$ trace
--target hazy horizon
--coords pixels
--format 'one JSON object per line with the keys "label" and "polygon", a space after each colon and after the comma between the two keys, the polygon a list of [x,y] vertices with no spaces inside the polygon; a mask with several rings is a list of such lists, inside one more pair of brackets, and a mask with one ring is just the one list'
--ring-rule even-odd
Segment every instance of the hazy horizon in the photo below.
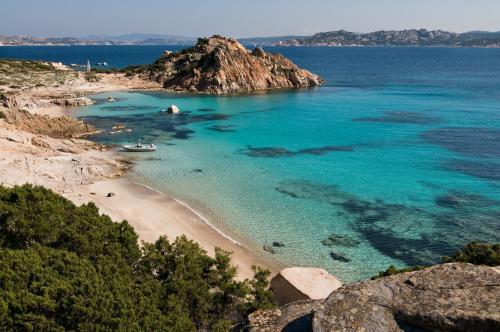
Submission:
{"label": "hazy horizon", "polygon": [[307,2],[295,0],[276,0],[272,1],[255,0],[250,3],[242,0],[215,0],[210,2],[154,0],[143,3],[131,0],[109,0],[105,2],[95,0],[73,3],[62,0],[48,0],[43,2],[32,0],[4,0],[2,6],[3,12],[10,14],[3,16],[0,22],[0,35],[26,35],[52,37],[84,37],[90,35],[120,35],[138,33],[195,37],[219,34],[240,38],[292,35],[309,35],[319,32],[339,30],[343,29],[361,33],[382,30],[426,29],[465,32],[476,30],[491,31],[500,31],[500,23],[497,16],[500,11],[500,2],[495,0],[478,0],[473,3],[467,0],[443,0],[438,3],[430,0],[412,1],[381,0],[376,3],[368,0],[311,0]]}

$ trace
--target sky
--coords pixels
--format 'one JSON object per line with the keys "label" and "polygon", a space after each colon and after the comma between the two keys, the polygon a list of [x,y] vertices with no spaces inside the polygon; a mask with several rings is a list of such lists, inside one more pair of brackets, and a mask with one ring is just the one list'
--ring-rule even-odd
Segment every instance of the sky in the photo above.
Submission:
{"label": "sky", "polygon": [[11,0],[0,0],[0,35],[22,34],[40,36],[56,36],[116,35],[138,32],[145,33],[170,34],[199,37],[220,34],[232,37],[278,36],[283,35],[309,35],[319,32],[343,29],[356,32],[369,32],[379,30],[415,28],[440,29],[457,32],[476,30],[500,31],[500,0],[195,0]]}

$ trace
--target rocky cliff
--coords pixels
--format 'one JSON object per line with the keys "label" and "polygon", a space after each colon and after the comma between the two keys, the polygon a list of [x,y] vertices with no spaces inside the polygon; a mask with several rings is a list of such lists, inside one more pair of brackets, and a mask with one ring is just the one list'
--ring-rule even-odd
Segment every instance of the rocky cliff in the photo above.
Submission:
{"label": "rocky cliff", "polygon": [[195,46],[176,53],[167,52],[146,70],[149,78],[163,84],[164,88],[171,91],[218,94],[248,92],[271,89],[309,87],[321,85],[324,81],[318,76],[298,67],[282,55],[265,53],[261,48],[257,48],[253,51],[248,50],[236,40],[217,36],[206,39],[200,39]]}
{"label": "rocky cliff", "polygon": [[299,301],[274,310],[254,313],[249,318],[251,331],[369,331],[373,332],[412,331],[500,331],[500,272],[498,268],[460,263],[453,263],[434,266],[420,271],[404,273],[371,281],[360,282],[347,285],[335,291],[324,301]]}

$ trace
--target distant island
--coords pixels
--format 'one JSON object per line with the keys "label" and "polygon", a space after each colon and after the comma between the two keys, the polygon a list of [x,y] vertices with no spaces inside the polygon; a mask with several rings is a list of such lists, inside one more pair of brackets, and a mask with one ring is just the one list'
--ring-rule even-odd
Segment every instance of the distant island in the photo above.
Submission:
{"label": "distant island", "polygon": [[136,68],[135,72],[146,78],[161,84],[168,91],[213,94],[244,93],[273,89],[315,87],[323,84],[324,80],[312,73],[297,66],[288,59],[279,54],[265,53],[263,49],[258,47],[253,50],[248,50],[237,40],[216,35],[209,38],[200,38],[195,46],[177,52],[165,51],[163,55],[151,65]]}
{"label": "distant island", "polygon": [[[431,47],[435,46],[452,47],[500,47],[500,32],[474,31],[463,33],[456,33],[440,30],[412,29],[408,30],[384,30],[368,33],[357,33],[344,30],[317,33],[311,36],[299,36],[291,35],[285,36],[238,38],[239,42],[244,45],[263,46],[408,46]],[[117,36],[93,35],[82,37],[39,37],[18,35],[14,36],[0,36],[0,46],[62,46],[85,45],[195,45],[198,38],[188,36],[160,34],[131,33]]]}
{"label": "distant island", "polygon": [[464,33],[454,33],[441,30],[412,29],[399,31],[393,30],[385,30],[368,33],[357,33],[344,30],[318,33],[312,36],[308,37],[277,42],[275,45],[284,46],[407,46],[430,47],[442,46],[445,47],[500,47],[500,32],[490,32],[476,31]]}
{"label": "distant island", "polygon": [[137,33],[127,34],[114,36],[100,35],[93,35],[82,37],[41,37],[20,35],[8,36],[0,35],[0,46],[57,46],[100,45],[190,45],[195,43],[198,38],[175,35],[149,34]]}

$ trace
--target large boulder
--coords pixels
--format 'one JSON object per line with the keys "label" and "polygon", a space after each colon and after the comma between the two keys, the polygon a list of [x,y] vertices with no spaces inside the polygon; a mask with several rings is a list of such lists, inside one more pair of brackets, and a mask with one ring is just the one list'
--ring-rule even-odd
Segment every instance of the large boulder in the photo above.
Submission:
{"label": "large boulder", "polygon": [[277,299],[279,304],[282,305],[301,300],[307,300],[311,299],[316,300],[326,299],[333,291],[341,287],[342,283],[335,277],[324,270],[319,268],[313,268],[294,267],[290,268],[286,268],[279,272],[270,282],[270,287]]}
{"label": "large boulder", "polygon": [[217,36],[205,39],[200,39],[195,46],[176,53],[165,53],[147,70],[147,77],[163,84],[164,88],[171,91],[216,94],[234,93],[281,88],[292,88],[316,86],[321,85],[324,81],[318,76],[298,67],[286,58],[278,54],[268,54],[259,48],[252,52],[248,50],[236,40]]}
{"label": "large boulder", "polygon": [[[424,270],[400,274],[375,280],[354,283],[346,285],[335,291],[325,301],[319,301],[306,307],[300,302],[285,305],[285,312],[294,312],[287,318],[280,309],[273,312],[261,312],[254,314],[261,319],[250,320],[249,328],[258,331],[262,328],[269,331],[303,331],[368,331],[372,332],[413,331],[500,331],[500,272],[498,268],[460,263],[454,263],[434,266]],[[293,329],[294,323],[300,322],[307,324],[299,329]]]}

